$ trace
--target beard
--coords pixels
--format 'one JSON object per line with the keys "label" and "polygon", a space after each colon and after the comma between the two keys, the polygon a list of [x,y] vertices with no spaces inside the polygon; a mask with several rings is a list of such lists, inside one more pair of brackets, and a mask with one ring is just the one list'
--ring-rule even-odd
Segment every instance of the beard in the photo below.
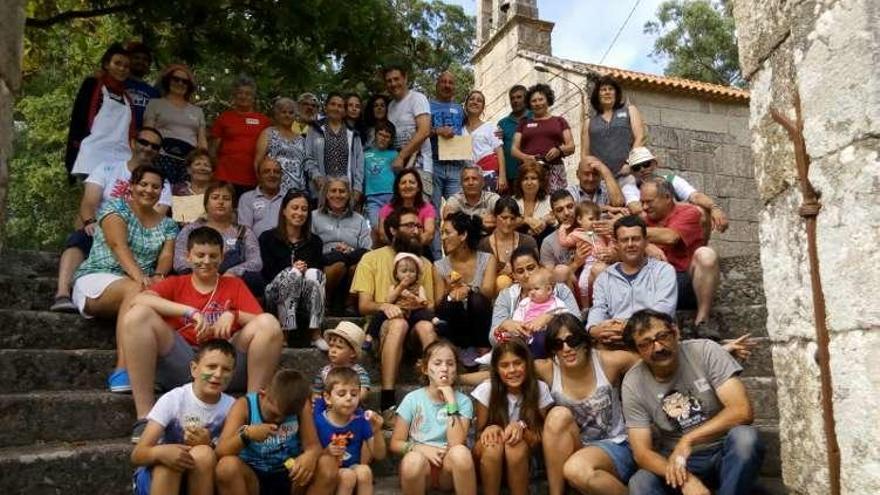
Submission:
{"label": "beard", "polygon": [[417,256],[421,256],[423,249],[418,240],[403,235],[399,235],[394,237],[391,244],[392,248],[398,253],[404,252],[414,254]]}

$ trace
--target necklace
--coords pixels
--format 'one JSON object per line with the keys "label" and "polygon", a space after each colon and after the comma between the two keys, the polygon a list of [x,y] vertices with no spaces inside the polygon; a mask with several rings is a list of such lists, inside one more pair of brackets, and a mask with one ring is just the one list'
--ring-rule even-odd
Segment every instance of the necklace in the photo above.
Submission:
{"label": "necklace", "polygon": [[514,234],[511,241],[509,241],[508,247],[503,247],[502,241],[499,239],[497,229],[492,235],[493,247],[498,260],[505,263],[509,260],[512,250],[516,248],[518,237]]}

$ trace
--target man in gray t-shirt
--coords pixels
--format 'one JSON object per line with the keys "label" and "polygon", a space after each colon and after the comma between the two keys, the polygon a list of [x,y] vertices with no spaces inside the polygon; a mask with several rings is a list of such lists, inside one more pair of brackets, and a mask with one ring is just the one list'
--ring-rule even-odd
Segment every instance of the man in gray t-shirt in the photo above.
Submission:
{"label": "man in gray t-shirt", "polygon": [[[711,487],[720,494],[749,494],[758,475],[763,455],[763,447],[758,438],[757,429],[750,425],[753,420],[753,411],[746,391],[738,376],[743,369],[719,344],[708,340],[679,341],[678,331],[669,315],[651,310],[641,310],[631,316],[624,331],[624,341],[638,350],[642,360],[627,373],[623,381],[621,394],[629,441],[640,470],[629,481],[629,492],[638,494],[693,493],[708,494]],[[658,444],[652,443],[652,428],[659,432]]]}

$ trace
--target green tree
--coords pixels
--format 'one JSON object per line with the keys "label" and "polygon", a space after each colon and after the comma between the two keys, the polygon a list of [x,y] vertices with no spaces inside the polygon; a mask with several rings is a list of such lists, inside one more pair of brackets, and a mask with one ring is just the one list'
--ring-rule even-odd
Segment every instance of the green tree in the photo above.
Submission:
{"label": "green tree", "polygon": [[656,20],[645,24],[644,31],[657,36],[652,54],[656,58],[667,59],[668,63],[664,71],[667,75],[715,83],[742,87],[745,83],[740,72],[731,5],[727,0],[721,0],[715,3],[705,0],[667,0],[658,7]]}
{"label": "green tree", "polygon": [[431,91],[436,74],[447,67],[457,73],[462,94],[472,85],[473,77],[468,64],[475,32],[475,20],[458,7],[435,0],[196,0],[173,2],[160,0],[28,0],[23,91],[15,106],[16,153],[10,164],[7,246],[44,249],[58,245],[69,231],[81,191],[66,184],[63,154],[72,101],[83,78],[97,71],[97,62],[106,46],[117,40],[141,39],[155,49],[155,68],[173,62],[185,62],[194,69],[199,85],[196,103],[204,108],[209,121],[228,106],[229,84],[241,72],[257,79],[261,110],[268,110],[270,99],[280,95],[292,96],[307,90],[320,95],[332,90],[357,91],[363,94],[384,90],[377,69],[389,61],[404,61],[411,67],[414,84]]}

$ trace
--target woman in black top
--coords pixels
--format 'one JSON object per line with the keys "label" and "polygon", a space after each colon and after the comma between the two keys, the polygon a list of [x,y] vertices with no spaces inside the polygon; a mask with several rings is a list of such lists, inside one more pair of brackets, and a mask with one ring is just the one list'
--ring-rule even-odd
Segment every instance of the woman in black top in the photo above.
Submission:
{"label": "woman in black top", "polygon": [[297,329],[297,311],[309,314],[310,343],[322,351],[329,350],[319,331],[324,315],[324,290],[325,280],[323,272],[322,255],[323,241],[311,232],[311,215],[307,195],[302,192],[288,192],[282,201],[277,228],[262,233],[259,239],[263,267],[262,272],[264,279],[270,281],[266,288],[265,295],[266,304],[275,308],[283,330],[292,331]]}

